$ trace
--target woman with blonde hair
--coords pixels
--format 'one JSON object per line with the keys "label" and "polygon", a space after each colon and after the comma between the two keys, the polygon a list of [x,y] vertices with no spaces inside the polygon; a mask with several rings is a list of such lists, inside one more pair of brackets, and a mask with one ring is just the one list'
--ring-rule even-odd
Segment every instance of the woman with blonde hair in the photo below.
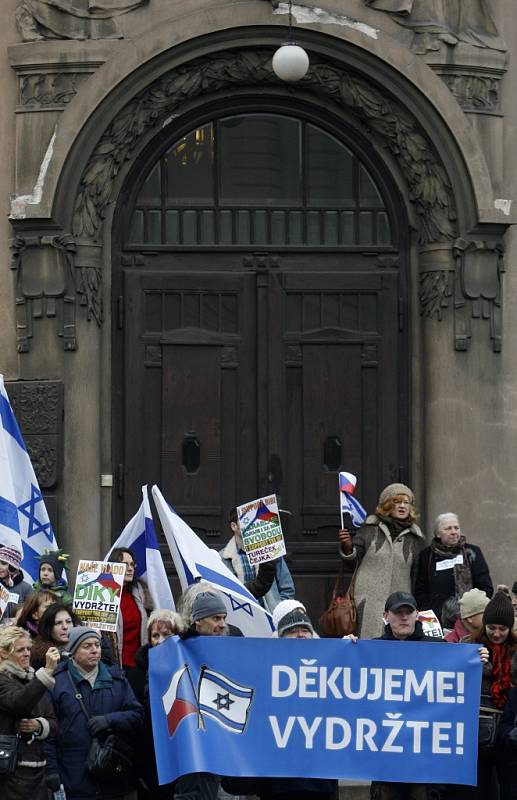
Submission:
{"label": "woman with blonde hair", "polygon": [[416,523],[417,517],[414,494],[411,489],[403,484],[389,484],[381,493],[375,513],[367,517],[365,522],[354,536],[346,529],[339,530],[340,555],[349,571],[358,568],[355,585],[355,598],[358,614],[360,637],[369,639],[381,636],[384,627],[383,614],[386,598],[397,590],[413,594],[419,553],[425,545],[424,535]]}
{"label": "woman with blonde hair", "polygon": [[28,631],[16,626],[0,628],[0,735],[19,735],[17,765],[15,771],[2,777],[2,800],[47,800],[47,789],[45,774],[44,740],[56,734],[57,724],[51,701],[47,693],[54,685],[53,672],[60,658],[57,648],[52,647],[46,652],[45,665],[36,671],[30,666],[30,654],[32,643]]}

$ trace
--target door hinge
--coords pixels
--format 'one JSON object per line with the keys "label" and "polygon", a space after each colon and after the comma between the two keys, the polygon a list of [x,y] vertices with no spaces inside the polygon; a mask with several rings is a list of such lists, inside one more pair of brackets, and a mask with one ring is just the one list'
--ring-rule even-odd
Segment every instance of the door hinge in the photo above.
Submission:
{"label": "door hinge", "polygon": [[124,296],[117,296],[117,328],[121,331],[124,327]]}

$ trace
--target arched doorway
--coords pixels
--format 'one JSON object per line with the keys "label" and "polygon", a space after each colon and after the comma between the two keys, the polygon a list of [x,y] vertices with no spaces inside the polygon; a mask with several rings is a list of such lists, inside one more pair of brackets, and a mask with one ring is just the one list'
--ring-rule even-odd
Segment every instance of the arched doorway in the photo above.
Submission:
{"label": "arched doorway", "polygon": [[231,110],[206,108],[196,121],[184,120],[153,141],[128,176],[119,204],[113,243],[114,460],[123,476],[114,507],[116,529],[136,508],[140,483],[155,480],[178,511],[213,546],[219,548],[229,539],[228,512],[233,505],[275,491],[291,516],[285,519],[287,546],[299,596],[306,600],[315,616],[324,608],[327,578],[336,570],[335,532],[339,521],[337,474],[343,468],[359,475],[361,500],[372,509],[380,486],[406,477],[409,445],[406,245],[406,216],[390,178],[359,133],[340,122],[276,100],[260,106],[256,101]]}

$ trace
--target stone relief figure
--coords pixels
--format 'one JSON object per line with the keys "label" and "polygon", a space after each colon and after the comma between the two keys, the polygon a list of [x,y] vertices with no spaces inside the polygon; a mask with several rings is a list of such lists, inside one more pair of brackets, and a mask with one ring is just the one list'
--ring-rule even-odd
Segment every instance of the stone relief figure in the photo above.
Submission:
{"label": "stone relief figure", "polygon": [[116,24],[115,17],[133,10],[146,4],[150,0],[19,0],[16,12],[16,22],[23,41],[31,41],[49,39],[74,39],[78,40],[110,38],[123,38]]}
{"label": "stone relief figure", "polygon": [[487,0],[365,0],[366,5],[378,10],[391,13],[398,23],[414,32],[412,48],[415,52],[422,54],[430,50],[439,50],[442,44],[455,45],[461,42],[478,47],[506,51],[506,44],[500,36],[488,8]]}

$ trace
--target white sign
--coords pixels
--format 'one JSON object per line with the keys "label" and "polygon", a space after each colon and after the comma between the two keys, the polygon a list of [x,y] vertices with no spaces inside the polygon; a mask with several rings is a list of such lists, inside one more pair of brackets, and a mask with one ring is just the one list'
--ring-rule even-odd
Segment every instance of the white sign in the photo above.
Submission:
{"label": "white sign", "polygon": [[243,545],[251,565],[255,565],[276,559],[286,554],[285,546],[277,502],[276,495],[271,495],[247,503],[237,507],[238,521],[243,541]]}

